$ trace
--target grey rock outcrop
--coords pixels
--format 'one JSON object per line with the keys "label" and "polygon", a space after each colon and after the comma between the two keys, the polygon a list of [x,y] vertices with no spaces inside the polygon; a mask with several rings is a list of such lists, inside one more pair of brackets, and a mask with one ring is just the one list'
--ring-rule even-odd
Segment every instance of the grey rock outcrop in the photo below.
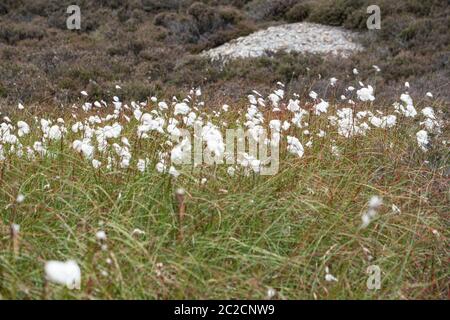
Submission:
{"label": "grey rock outcrop", "polygon": [[287,51],[302,52],[339,55],[345,57],[349,56],[353,52],[362,50],[362,46],[354,41],[356,34],[341,28],[333,27],[310,23],[296,23],[270,27],[267,29],[258,31],[247,36],[238,38],[213,49],[204,52],[201,54],[215,60],[221,60],[225,62],[233,59],[259,57],[264,55],[268,52]]}

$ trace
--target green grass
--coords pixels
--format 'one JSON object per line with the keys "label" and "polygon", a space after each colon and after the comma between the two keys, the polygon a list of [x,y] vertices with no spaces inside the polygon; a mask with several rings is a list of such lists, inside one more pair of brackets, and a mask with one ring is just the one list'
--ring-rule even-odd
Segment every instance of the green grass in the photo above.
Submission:
{"label": "green grass", "polygon": [[[265,299],[268,287],[276,288],[278,299],[445,299],[448,294],[448,178],[444,175],[448,165],[448,148],[437,146],[432,152],[422,153],[415,140],[416,124],[403,118],[401,124],[391,130],[373,129],[364,137],[344,139],[331,130],[325,138],[316,139],[312,149],[305,148],[305,156],[299,159],[287,154],[282,145],[280,172],[274,176],[227,176],[225,166],[204,167],[198,172],[185,167],[178,179],[156,173],[153,163],[143,175],[132,167],[127,170],[95,170],[64,143],[51,146],[57,155],[55,159],[44,158],[33,161],[12,157],[0,163],[0,299],[233,299]],[[50,259],[60,260],[75,259],[82,270],[82,290],[71,290],[52,284],[45,288],[43,263]],[[361,217],[372,194],[381,196],[384,203],[376,220],[365,229],[360,229]],[[382,270],[380,290],[368,290],[366,268],[377,264]],[[175,190],[181,187],[186,190],[186,216],[180,226]],[[10,223],[20,224],[20,251],[14,254],[9,233]],[[158,141],[141,145],[134,154],[154,155]],[[94,235],[99,229],[107,232],[107,250],[102,250]],[[341,149],[341,157],[333,156],[328,147],[332,138]],[[124,134],[135,145],[134,126],[128,126]],[[326,266],[339,282],[325,282]],[[36,132],[26,139],[30,144],[39,139]],[[135,227],[145,231],[145,235],[131,235]],[[26,197],[23,203],[14,202],[19,193]],[[401,213],[391,212],[392,203],[400,207]],[[290,133],[300,137],[302,130],[292,128]],[[204,184],[198,183],[203,176],[209,180]]]}

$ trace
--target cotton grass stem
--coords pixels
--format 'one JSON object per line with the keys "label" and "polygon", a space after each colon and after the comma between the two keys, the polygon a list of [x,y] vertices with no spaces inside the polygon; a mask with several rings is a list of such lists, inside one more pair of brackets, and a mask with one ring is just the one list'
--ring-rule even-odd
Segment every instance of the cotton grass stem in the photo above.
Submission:
{"label": "cotton grass stem", "polygon": [[11,224],[10,227],[10,236],[12,245],[12,249],[14,254],[14,256],[18,256],[20,248],[20,236],[19,232],[20,230],[20,226],[16,224]]}
{"label": "cotton grass stem", "polygon": [[181,241],[184,237],[183,230],[183,223],[186,212],[185,199],[185,190],[181,188],[178,188],[176,192],[176,198],[178,206],[179,227],[179,238]]}

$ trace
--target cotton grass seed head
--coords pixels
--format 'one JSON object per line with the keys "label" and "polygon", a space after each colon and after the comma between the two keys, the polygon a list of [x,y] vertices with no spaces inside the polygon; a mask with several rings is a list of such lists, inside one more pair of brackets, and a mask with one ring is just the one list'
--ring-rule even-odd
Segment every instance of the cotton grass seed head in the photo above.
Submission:
{"label": "cotton grass seed head", "polygon": [[49,261],[45,263],[45,275],[47,280],[54,283],[67,286],[70,289],[80,289],[81,281],[81,271],[77,263],[73,260],[69,260],[65,262],[55,261]]}
{"label": "cotton grass seed head", "polygon": [[26,197],[22,194],[18,194],[16,200],[17,204],[18,202],[19,204],[24,202],[25,198]]}

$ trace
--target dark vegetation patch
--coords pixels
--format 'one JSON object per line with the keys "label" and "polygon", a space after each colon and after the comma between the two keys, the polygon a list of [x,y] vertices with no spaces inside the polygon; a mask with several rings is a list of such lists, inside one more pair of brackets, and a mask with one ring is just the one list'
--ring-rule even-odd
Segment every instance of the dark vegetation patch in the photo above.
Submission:
{"label": "dark vegetation patch", "polygon": [[[127,1],[111,0],[4,0],[0,5],[0,103],[4,105],[21,100],[25,102],[71,103],[77,99],[81,90],[87,90],[95,98],[107,98],[118,93],[124,99],[144,99],[153,94],[178,94],[193,86],[201,86],[214,98],[223,96],[238,97],[252,89],[267,90],[278,80],[285,82],[293,91],[306,92],[311,85],[318,91],[327,90],[330,76],[345,81],[355,65],[360,70],[361,80],[375,83],[377,92],[388,99],[406,81],[410,81],[415,89],[421,92],[432,91],[442,99],[449,101],[450,11],[447,1],[437,0],[422,1],[418,0],[316,0],[131,0]],[[346,60],[333,57],[281,53],[257,59],[235,61],[224,67],[220,64],[207,61],[197,56],[199,52],[273,24],[305,21],[343,27],[361,32],[361,41],[367,49]],[[66,30],[67,5],[79,4],[82,11],[82,28],[79,32]],[[366,31],[367,5],[376,4],[381,7],[382,29],[377,31]],[[373,69],[374,63],[383,71],[377,74]],[[123,88],[119,92],[114,88],[117,83]]]}

